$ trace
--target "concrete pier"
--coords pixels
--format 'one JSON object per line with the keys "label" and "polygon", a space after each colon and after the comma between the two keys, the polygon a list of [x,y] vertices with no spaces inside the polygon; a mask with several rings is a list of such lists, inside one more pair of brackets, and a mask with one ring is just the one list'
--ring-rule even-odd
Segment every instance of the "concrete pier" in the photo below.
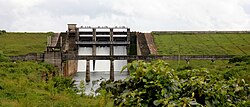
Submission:
{"label": "concrete pier", "polygon": [[127,32],[127,38],[128,46],[126,47],[127,49],[127,55],[129,55],[129,51],[128,51],[130,48],[130,29],[128,27]]}
{"label": "concrete pier", "polygon": [[[110,56],[113,56],[114,54],[114,50],[113,45],[114,44],[110,44]],[[110,40],[108,40],[112,43],[113,41],[113,29],[111,27],[110,32]]]}
{"label": "concrete pier", "polygon": [[[96,43],[96,28],[91,29],[93,30],[93,32],[92,35],[93,33],[92,42]],[[96,56],[96,45],[94,44],[92,44],[92,56]],[[93,67],[95,71],[95,60],[93,60]]]}
{"label": "concrete pier", "polygon": [[113,81],[114,81],[114,60],[110,60],[110,80]]}
{"label": "concrete pier", "polygon": [[86,60],[86,82],[90,82],[90,60]]}
{"label": "concrete pier", "polygon": [[[92,46],[92,55],[95,56],[96,56],[96,45],[94,43]],[[92,41],[95,42],[96,42],[96,30],[97,29],[93,28],[93,34]]]}
{"label": "concrete pier", "polygon": [[[110,80],[113,81],[114,81],[114,61],[112,58],[110,61]],[[112,43],[110,46],[110,56],[114,56],[114,48]],[[113,29],[110,29],[110,42],[113,42]]]}

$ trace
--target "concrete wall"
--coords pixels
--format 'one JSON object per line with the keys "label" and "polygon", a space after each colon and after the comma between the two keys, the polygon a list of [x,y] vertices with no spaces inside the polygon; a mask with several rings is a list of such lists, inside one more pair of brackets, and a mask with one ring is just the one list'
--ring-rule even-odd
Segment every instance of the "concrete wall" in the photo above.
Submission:
{"label": "concrete wall", "polygon": [[77,72],[78,60],[69,60],[65,61],[62,63],[63,73],[64,76],[71,76]]}
{"label": "concrete wall", "polygon": [[44,54],[43,53],[41,54],[35,53],[31,53],[29,54],[17,56],[10,56],[10,59],[14,61],[18,60],[27,61],[32,61],[30,60],[39,61],[43,61],[44,59]]}
{"label": "concrete wall", "polygon": [[154,42],[154,39],[152,34],[150,33],[144,33],[146,41],[146,43],[148,46],[150,53],[150,55],[157,55],[157,48]]}
{"label": "concrete wall", "polygon": [[138,56],[141,52],[141,55],[145,56],[150,54],[150,51],[146,40],[145,35],[144,33],[139,33],[137,36],[137,40],[138,44],[137,47],[138,45],[137,49],[141,50],[136,52],[138,52]]}
{"label": "concrete wall", "polygon": [[77,34],[76,33],[73,33],[69,34],[61,34],[63,35],[59,36],[63,38],[59,41],[56,41],[57,43],[54,44],[60,44],[59,42],[62,42],[62,47],[63,51],[58,51],[48,50],[44,55],[44,61],[48,63],[52,64],[59,68],[60,71],[59,74],[65,76],[70,76],[76,73],[77,71],[77,67],[78,61],[76,60],[63,60],[62,55],[65,54],[74,54],[74,56],[77,52],[77,47],[75,43],[76,41]]}
{"label": "concrete wall", "polygon": [[59,68],[60,72],[59,70],[59,75],[62,75],[63,74],[62,69],[62,60],[61,55],[62,57],[61,52],[45,52],[44,57],[44,62],[55,65],[55,66]]}
{"label": "concrete wall", "polygon": [[139,34],[139,33],[136,34],[137,38],[136,36],[137,40],[136,38],[137,50],[137,55],[142,55],[141,52],[139,42],[138,38]]}

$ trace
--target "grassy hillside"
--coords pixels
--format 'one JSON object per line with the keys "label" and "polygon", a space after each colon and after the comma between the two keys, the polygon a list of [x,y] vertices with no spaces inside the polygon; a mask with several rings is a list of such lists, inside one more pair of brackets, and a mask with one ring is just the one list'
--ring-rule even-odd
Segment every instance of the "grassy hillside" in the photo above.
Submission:
{"label": "grassy hillside", "polygon": [[12,62],[8,61],[8,58],[4,55],[0,53],[0,107],[86,107],[102,107],[106,106],[107,107],[112,106],[112,99],[106,97],[108,96],[106,92],[102,91],[103,95],[97,97],[87,96],[83,94],[76,94],[84,90],[84,86],[79,90],[75,88],[74,81],[69,77],[61,77],[57,75],[58,73],[57,69],[52,65],[47,64],[42,62],[26,62],[28,61],[22,62],[23,61]]}
{"label": "grassy hillside", "polygon": [[29,53],[40,53],[44,51],[46,47],[47,36],[49,36],[52,34],[50,33],[3,33],[1,34],[0,35],[0,51],[3,51],[3,53],[9,56],[22,55]]}
{"label": "grassy hillside", "polygon": [[178,55],[179,53],[182,55],[233,55],[249,55],[250,53],[250,34],[170,34],[162,33],[158,34],[156,33],[152,35],[154,35],[154,39],[157,46],[158,52],[159,54],[166,55]]}

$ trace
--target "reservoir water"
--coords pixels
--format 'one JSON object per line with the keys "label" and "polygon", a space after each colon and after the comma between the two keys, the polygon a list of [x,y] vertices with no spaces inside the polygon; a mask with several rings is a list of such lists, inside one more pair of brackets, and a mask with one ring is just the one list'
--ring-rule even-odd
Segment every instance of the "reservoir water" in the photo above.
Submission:
{"label": "reservoir water", "polygon": [[[98,88],[101,81],[109,80],[110,68],[110,61],[108,60],[94,60],[96,61],[90,60],[90,82],[86,83],[85,81],[86,73],[86,60],[79,60],[78,63],[78,71],[73,78],[76,82],[75,83],[78,88],[81,80],[84,81],[85,85],[85,93],[88,94],[92,93]],[[123,71],[122,73],[120,72],[125,65],[127,64],[127,60],[114,60],[114,68],[115,80],[124,79],[128,76],[128,74],[127,70]],[[127,51],[126,46],[114,46],[114,55],[127,55]],[[79,47],[78,55],[92,55],[92,47]],[[109,55],[110,49],[109,47],[96,47],[96,55]]]}

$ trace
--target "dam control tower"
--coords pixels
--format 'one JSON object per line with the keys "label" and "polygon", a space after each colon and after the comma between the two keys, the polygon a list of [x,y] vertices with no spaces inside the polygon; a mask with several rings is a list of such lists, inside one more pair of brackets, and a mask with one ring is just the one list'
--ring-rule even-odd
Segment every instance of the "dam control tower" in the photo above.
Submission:
{"label": "dam control tower", "polygon": [[[67,54],[72,54],[76,55],[80,57],[86,57],[84,61],[85,63],[83,68],[86,69],[86,78],[85,78],[87,82],[90,81],[90,72],[94,70],[95,71],[99,68],[98,65],[102,65],[101,64],[97,62],[101,59],[96,57],[102,57],[101,61],[102,60],[109,60],[109,62],[110,80],[114,80],[114,69],[115,71],[114,64],[115,60],[111,58],[114,56],[127,56],[130,45],[130,28],[123,26],[107,27],[109,26],[96,26],[98,27],[83,26],[77,27],[76,24],[68,24],[68,29],[66,39],[66,43],[63,52]],[[67,61],[69,65],[79,63],[74,60],[70,61]],[[75,68],[74,71],[75,73],[76,67],[70,67]],[[124,49],[118,49],[120,48],[126,48]],[[76,65],[80,66],[79,64]],[[70,68],[69,71],[71,71]]]}

